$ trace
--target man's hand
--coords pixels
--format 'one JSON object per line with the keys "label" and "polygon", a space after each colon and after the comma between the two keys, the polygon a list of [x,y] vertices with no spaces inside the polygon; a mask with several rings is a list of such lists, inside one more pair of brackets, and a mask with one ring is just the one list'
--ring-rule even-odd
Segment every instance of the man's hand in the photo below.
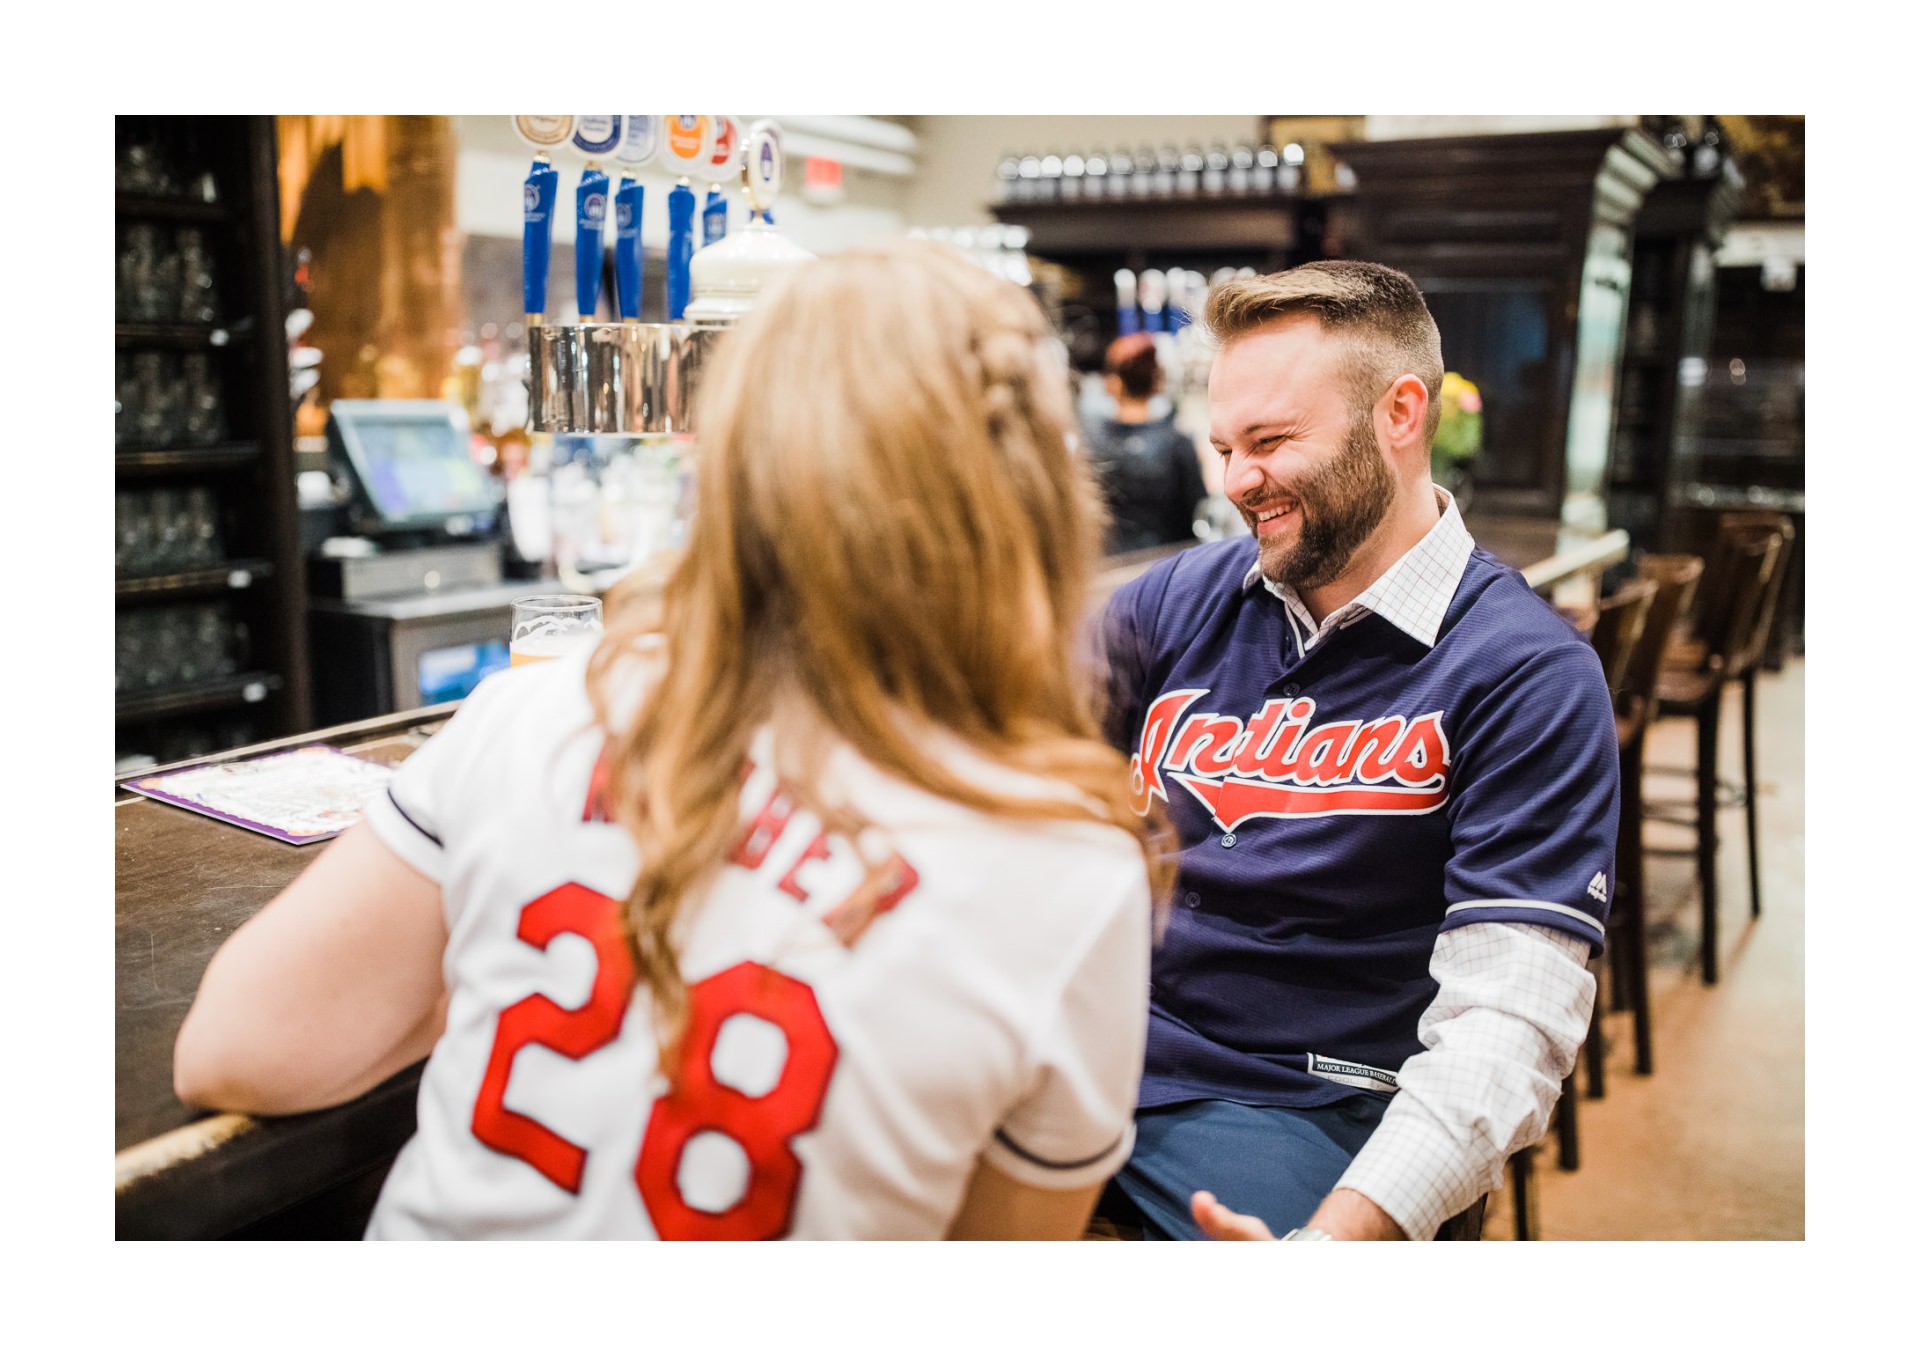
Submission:
{"label": "man's hand", "polygon": [[1265,1223],[1256,1217],[1234,1212],[1221,1205],[1210,1192],[1198,1191],[1192,1195],[1191,1208],[1195,1221],[1211,1239],[1227,1241],[1274,1241],[1274,1236]]}

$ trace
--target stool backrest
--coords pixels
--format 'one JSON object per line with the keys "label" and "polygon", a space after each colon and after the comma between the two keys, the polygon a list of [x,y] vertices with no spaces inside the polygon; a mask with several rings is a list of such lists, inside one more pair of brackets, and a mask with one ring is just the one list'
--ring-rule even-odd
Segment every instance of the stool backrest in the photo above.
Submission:
{"label": "stool backrest", "polygon": [[1759,663],[1766,650],[1783,604],[1788,562],[1795,538],[1791,519],[1785,514],[1763,510],[1732,510],[1720,515],[1718,534],[1739,541],[1772,534],[1779,538],[1780,547],[1759,601],[1757,615],[1745,645],[1728,657],[1728,677],[1739,677]]}
{"label": "stool backrest", "polygon": [[1786,538],[1774,528],[1732,529],[1718,535],[1698,588],[1699,605],[1694,637],[1704,644],[1708,663],[1718,669],[1723,680],[1742,675],[1760,652],[1754,641],[1764,625],[1762,610],[1770,592]]}
{"label": "stool backrest", "polygon": [[1625,684],[1630,659],[1644,632],[1651,606],[1657,594],[1657,585],[1649,580],[1637,579],[1628,582],[1597,604],[1597,614],[1590,640],[1600,659],[1610,693],[1618,696]]}
{"label": "stool backrest", "polygon": [[1706,564],[1699,556],[1648,554],[1638,561],[1639,577],[1656,585],[1656,592],[1639,645],[1629,662],[1625,692],[1650,697],[1655,691],[1668,644],[1681,620],[1689,614]]}

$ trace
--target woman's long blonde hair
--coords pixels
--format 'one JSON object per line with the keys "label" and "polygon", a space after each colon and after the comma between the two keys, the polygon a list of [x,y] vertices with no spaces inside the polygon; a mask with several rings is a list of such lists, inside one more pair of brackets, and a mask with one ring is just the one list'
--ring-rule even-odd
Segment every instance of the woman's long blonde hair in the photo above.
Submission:
{"label": "woman's long blonde hair", "polygon": [[[780,733],[781,779],[795,797],[843,832],[862,827],[847,808],[808,798],[827,753],[841,740],[882,771],[949,801],[1000,817],[1111,823],[1148,840],[1156,827],[1129,810],[1126,760],[1099,738],[1082,631],[1101,523],[1097,489],[1065,438],[1071,411],[1063,363],[1043,314],[1031,297],[940,245],[906,243],[849,252],[808,264],[767,298],[718,348],[698,391],[697,506],[685,552],[666,583],[658,618],[616,596],[588,678],[596,715],[608,733],[608,803],[638,842],[640,867],[623,919],[639,973],[650,985],[665,1050],[684,1026],[685,990],[671,943],[676,918],[731,853],[743,831],[738,800],[751,737],[771,717]],[[947,731],[997,765],[1051,779],[1071,790],[1029,798],[978,785],[926,745],[932,731]],[[667,636],[666,668],[632,722],[614,720],[621,661],[657,623]],[[1157,898],[1169,886],[1171,859],[1147,850]]]}

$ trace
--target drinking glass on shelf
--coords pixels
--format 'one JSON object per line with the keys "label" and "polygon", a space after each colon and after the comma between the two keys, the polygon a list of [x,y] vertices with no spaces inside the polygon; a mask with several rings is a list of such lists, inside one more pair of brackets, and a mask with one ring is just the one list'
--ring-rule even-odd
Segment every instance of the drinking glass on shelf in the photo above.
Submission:
{"label": "drinking glass on shelf", "polygon": [[144,507],[138,494],[130,491],[118,491],[115,496],[115,575],[127,575],[140,573],[144,564],[147,532],[145,525]]}
{"label": "drinking glass on shelf", "polygon": [[180,441],[192,446],[211,446],[225,438],[226,425],[219,382],[206,353],[190,353],[182,357],[178,388]]}
{"label": "drinking glass on shelf", "polygon": [[178,420],[176,411],[179,400],[178,382],[168,368],[165,355],[155,351],[142,351],[134,354],[132,361],[133,387],[131,394],[132,440],[136,445],[148,448],[172,446]]}
{"label": "drinking glass on shelf", "polygon": [[176,314],[181,321],[192,324],[213,324],[218,318],[218,303],[214,277],[214,263],[203,234],[197,227],[182,227],[175,235],[179,292]]}
{"label": "drinking glass on shelf", "polygon": [[541,595],[515,600],[511,606],[510,664],[516,666],[526,663],[561,657],[595,645],[604,628],[601,601],[596,597],[581,595]]}
{"label": "drinking glass on shelf", "polygon": [[189,565],[204,566],[218,564],[224,557],[217,502],[212,488],[205,486],[196,486],[186,490],[184,498],[185,528],[182,539],[187,543],[186,558]]}
{"label": "drinking glass on shelf", "polygon": [[166,322],[175,319],[180,289],[180,261],[170,242],[164,240],[158,227],[144,223],[130,227],[126,232],[118,259],[116,310],[117,318],[140,323]]}

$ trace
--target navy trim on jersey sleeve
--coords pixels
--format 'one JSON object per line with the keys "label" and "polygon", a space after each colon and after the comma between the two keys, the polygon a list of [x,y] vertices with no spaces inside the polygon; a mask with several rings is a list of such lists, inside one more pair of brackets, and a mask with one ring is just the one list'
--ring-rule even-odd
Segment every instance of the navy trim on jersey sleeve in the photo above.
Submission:
{"label": "navy trim on jersey sleeve", "polygon": [[438,847],[445,847],[442,839],[422,824],[418,818],[407,810],[393,794],[389,787],[385,796],[396,812],[421,835]]}
{"label": "navy trim on jersey sleeve", "polygon": [[1116,1139],[1096,1153],[1080,1159],[1069,1161],[1050,1160],[1027,1150],[1007,1135],[1004,1129],[995,1129],[994,1136],[996,1141],[1025,1161],[1041,1168],[1058,1171],[1073,1171],[1090,1166],[1113,1154],[1127,1137],[1127,1131],[1123,1130]]}
{"label": "navy trim on jersey sleeve", "polygon": [[1472,923],[1530,924],[1575,934],[1596,948],[1602,947],[1605,939],[1604,927],[1587,913],[1566,906],[1535,900],[1475,900],[1452,905],[1447,908],[1442,931]]}

